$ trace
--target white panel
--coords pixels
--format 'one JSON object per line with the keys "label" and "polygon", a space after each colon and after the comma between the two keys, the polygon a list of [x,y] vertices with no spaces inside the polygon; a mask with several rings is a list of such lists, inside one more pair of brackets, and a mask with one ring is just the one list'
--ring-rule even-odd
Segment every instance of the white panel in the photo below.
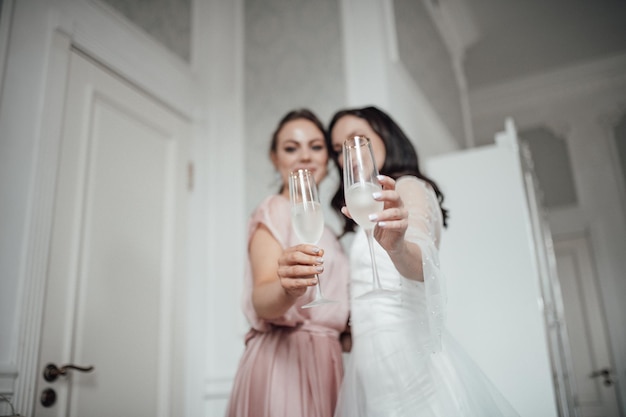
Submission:
{"label": "white panel", "polygon": [[[94,110],[91,169],[88,188],[91,192],[86,204],[81,291],[76,342],[76,362],[85,364],[98,363],[98,372],[78,377],[79,384],[95,384],[99,389],[83,389],[73,397],[77,408],[76,415],[85,415],[95,408],[112,410],[107,406],[109,396],[100,391],[115,393],[124,411],[139,416],[149,408],[152,415],[156,412],[154,398],[158,396],[159,366],[159,351],[168,345],[161,344],[159,322],[155,319],[163,316],[161,301],[162,287],[168,278],[161,261],[164,257],[162,241],[171,239],[164,230],[165,204],[170,197],[166,180],[172,173],[168,166],[168,155],[173,149],[165,137],[126,115],[126,109],[111,108],[105,103],[95,101]],[[117,392],[120,374],[130,386],[142,388]],[[101,338],[111,339],[115,348],[104,342]]]}
{"label": "white panel", "polygon": [[[565,320],[571,344],[573,368],[576,390],[576,402],[580,417],[619,417],[618,404],[614,389],[615,369],[611,362],[606,331],[606,325],[602,312],[598,289],[598,283],[586,236],[582,235],[568,239],[564,238],[554,243],[565,308]],[[612,374],[609,379],[614,382],[610,385],[605,385],[605,378],[601,376],[592,379],[591,373],[610,368]]]}
{"label": "white panel", "polygon": [[347,106],[359,106],[373,104],[385,108],[389,106],[388,72],[387,67],[389,59],[389,42],[387,41],[389,34],[386,24],[390,23],[384,12],[389,12],[389,8],[385,8],[385,4],[379,0],[340,0],[342,15],[342,24],[345,60],[344,60],[347,88]]}
{"label": "white panel", "polygon": [[38,416],[97,416],[123,415],[163,417],[182,407],[184,360],[182,353],[184,338],[184,295],[187,283],[185,269],[185,233],[188,198],[186,183],[188,124],[178,116],[81,55],[73,53],[66,105],[57,197],[56,201],[42,337],[40,370],[48,363],[96,367],[90,374],[71,371],[68,376],[49,383],[40,376],[37,392],[50,387],[58,393],[57,403],[47,409],[36,404]]}
{"label": "white panel", "polygon": [[[199,48],[211,52],[203,58],[202,65],[198,72],[207,72],[209,76],[209,88],[203,92],[211,115],[209,119],[203,122],[206,134],[194,150],[195,159],[202,163],[204,170],[198,172],[198,182],[194,191],[196,203],[193,228],[201,232],[199,238],[206,241],[196,245],[197,255],[193,279],[203,283],[203,293],[190,294],[190,300],[196,304],[192,323],[201,321],[205,345],[189,347],[201,351],[204,362],[191,364],[197,371],[196,385],[190,386],[188,392],[202,399],[204,416],[223,416],[233,377],[244,347],[244,337],[248,327],[241,309],[241,299],[246,251],[246,221],[247,217],[245,185],[247,175],[256,170],[244,162],[248,139],[244,133],[243,106],[243,51],[244,17],[242,0],[211,0],[195,2],[200,14],[194,16],[199,39],[206,39]],[[199,412],[189,412],[189,416],[200,416]]]}
{"label": "white panel", "polygon": [[544,320],[542,315],[539,279],[535,264],[531,228],[518,157],[514,149],[503,145],[495,145],[434,158],[427,161],[428,173],[440,185],[445,197],[445,205],[450,211],[449,226],[442,237],[441,258],[442,268],[448,279],[448,325],[452,333],[523,417],[548,417],[557,415]]}

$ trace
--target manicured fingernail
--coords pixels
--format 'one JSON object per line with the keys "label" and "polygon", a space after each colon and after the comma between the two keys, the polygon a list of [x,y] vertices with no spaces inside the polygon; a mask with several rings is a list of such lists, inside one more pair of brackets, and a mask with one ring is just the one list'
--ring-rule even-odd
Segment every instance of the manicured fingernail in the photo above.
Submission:
{"label": "manicured fingernail", "polygon": [[317,247],[316,246],[313,250],[314,253],[319,253],[320,249]]}
{"label": "manicured fingernail", "polygon": [[316,260],[317,263],[322,264],[324,262],[324,258],[320,257],[319,256]]}
{"label": "manicured fingernail", "polygon": [[383,175],[377,175],[377,179],[381,181],[385,178],[384,177]]}
{"label": "manicured fingernail", "polygon": [[378,218],[377,214],[370,214],[368,217],[370,221],[376,221],[377,217]]}
{"label": "manicured fingernail", "polygon": [[382,197],[382,193],[380,192],[374,192],[372,195],[373,198],[377,200]]}
{"label": "manicured fingernail", "polygon": [[321,273],[322,271],[323,273],[324,267],[322,266],[318,266],[317,265],[316,270]]}
{"label": "manicured fingernail", "polygon": [[387,222],[382,221],[377,223],[378,227],[385,227],[386,223]]}

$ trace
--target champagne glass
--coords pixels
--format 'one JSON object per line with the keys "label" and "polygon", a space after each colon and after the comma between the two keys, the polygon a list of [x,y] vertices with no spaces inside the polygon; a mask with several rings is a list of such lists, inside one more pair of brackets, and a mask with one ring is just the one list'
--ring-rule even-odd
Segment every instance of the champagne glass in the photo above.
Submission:
{"label": "champagne glass", "polygon": [[376,224],[369,219],[369,215],[383,210],[384,202],[378,201],[373,198],[373,193],[383,191],[377,178],[378,172],[374,158],[370,140],[363,136],[354,136],[345,141],[343,145],[343,169],[344,191],[346,204],[352,218],[365,232],[368,243],[372,269],[373,289],[355,298],[364,299],[393,293],[382,288],[377,269],[374,251],[373,230]]}
{"label": "champagne glass", "polygon": [[[324,229],[324,220],[323,211],[319,199],[317,187],[313,175],[309,170],[304,169],[300,169],[289,174],[289,186],[291,206],[291,215],[292,223],[295,233],[302,242],[315,245],[322,236]],[[336,303],[336,301],[328,299],[323,296],[319,278],[317,274],[315,276],[317,280],[315,299],[301,308],[308,308],[320,305],[332,303]]]}

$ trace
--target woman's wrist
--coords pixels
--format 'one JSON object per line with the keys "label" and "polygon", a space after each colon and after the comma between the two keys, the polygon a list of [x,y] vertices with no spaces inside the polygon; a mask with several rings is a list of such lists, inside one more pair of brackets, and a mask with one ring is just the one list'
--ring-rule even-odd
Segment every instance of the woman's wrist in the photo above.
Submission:
{"label": "woman's wrist", "polygon": [[400,258],[404,256],[408,253],[409,248],[408,247],[407,241],[403,239],[395,248],[387,250],[387,252],[393,260],[393,258]]}
{"label": "woman's wrist", "polygon": [[423,272],[421,255],[421,251],[418,245],[405,240],[401,246],[394,251],[388,251],[390,258],[398,271],[406,278],[421,281],[423,280]]}

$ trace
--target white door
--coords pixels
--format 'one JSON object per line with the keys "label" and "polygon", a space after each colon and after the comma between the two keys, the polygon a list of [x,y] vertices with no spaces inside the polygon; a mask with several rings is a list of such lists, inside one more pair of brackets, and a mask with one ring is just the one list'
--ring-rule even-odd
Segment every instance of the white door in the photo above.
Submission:
{"label": "white door", "polygon": [[426,163],[427,171],[441,188],[445,196],[444,205],[450,209],[450,221],[441,238],[441,268],[447,279],[447,325],[453,335],[522,417],[557,417],[558,413],[554,390],[544,316],[538,301],[542,299],[539,271],[536,266],[536,257],[527,195],[518,153],[516,135],[511,126],[496,144],[447,154],[428,159]]}
{"label": "white door", "polygon": [[[184,358],[181,343],[184,339],[185,237],[187,201],[186,168],[188,159],[189,123],[154,99],[77,52],[71,52],[63,131],[46,291],[35,406],[35,416],[59,416],[102,417],[119,416],[148,417],[176,415],[182,408]],[[48,382],[42,372],[50,363],[61,369],[66,365],[94,368],[88,373],[69,368],[66,374]]]}
{"label": "white door", "polygon": [[558,272],[564,304],[565,318],[571,346],[572,361],[576,392],[574,400],[577,407],[579,417],[619,417],[613,369],[609,352],[606,327],[600,301],[598,283],[593,265],[589,242],[585,235],[555,239],[555,252]]}

